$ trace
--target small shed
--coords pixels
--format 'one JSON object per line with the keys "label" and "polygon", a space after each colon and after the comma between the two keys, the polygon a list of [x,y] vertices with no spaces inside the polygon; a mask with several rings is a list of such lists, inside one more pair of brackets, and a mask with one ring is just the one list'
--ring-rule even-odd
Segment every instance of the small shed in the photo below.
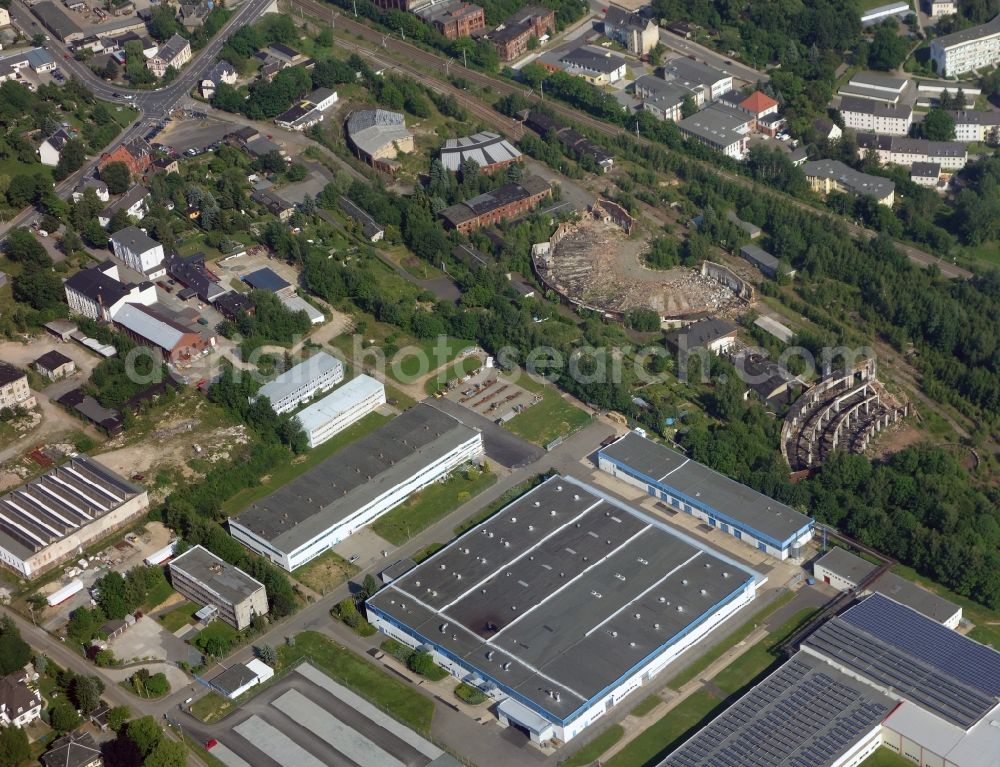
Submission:
{"label": "small shed", "polygon": [[54,381],[72,374],[76,371],[75,363],[72,359],[61,353],[55,350],[47,352],[35,360],[33,365],[37,372],[49,379],[50,381]]}

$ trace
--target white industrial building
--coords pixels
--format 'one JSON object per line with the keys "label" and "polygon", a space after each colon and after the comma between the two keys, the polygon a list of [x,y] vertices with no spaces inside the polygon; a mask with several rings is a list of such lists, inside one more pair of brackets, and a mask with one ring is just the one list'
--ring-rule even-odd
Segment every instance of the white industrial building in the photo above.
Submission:
{"label": "white industrial building", "polygon": [[843,97],[839,109],[846,128],[861,132],[869,132],[877,134],[907,136],[912,124],[912,108],[908,106],[899,106],[859,97]]}
{"label": "white industrial building", "polygon": [[260,388],[256,396],[268,398],[274,411],[279,414],[291,411],[317,394],[331,389],[344,379],[344,364],[340,361],[322,350],[305,361],[294,366]]}
{"label": "white industrial building", "polygon": [[598,452],[598,461],[600,469],[662,500],[671,507],[691,515],[755,548],[779,559],[799,558],[803,546],[812,538],[813,519],[789,507],[686,457],[682,454],[631,431]]}
{"label": "white industrial building", "polygon": [[894,600],[951,629],[956,629],[962,620],[962,607],[891,572],[879,573],[878,566],[842,548],[834,547],[813,563],[813,573],[816,579],[834,587],[841,591],[858,590],[859,594],[878,593]]}
{"label": "white industrial building", "polygon": [[435,660],[455,676],[492,697],[500,724],[521,729],[535,742],[569,741],[597,722],[634,691],[650,683],[660,671],[754,598],[762,578],[736,561],[573,478],[556,475],[413,568],[397,576],[366,604],[368,618],[381,632],[411,647],[429,648]]}
{"label": "white industrial building", "polygon": [[229,529],[234,538],[286,570],[291,571],[325,552],[355,532],[405,501],[415,493],[445,477],[460,466],[480,460],[484,453],[482,434],[424,402],[404,412],[376,431],[341,449],[320,464],[229,520]]}
{"label": "white industrial building", "polygon": [[111,235],[110,243],[115,254],[126,266],[144,275],[151,280],[166,275],[166,268],[164,250],[162,245],[147,235],[145,231],[134,226],[129,226]]}
{"label": "white industrial building", "polygon": [[881,594],[873,594],[811,632],[793,657],[691,737],[661,763],[660,767],[784,767],[803,764],[812,767],[857,767],[881,746],[922,767],[996,767],[1000,748],[1000,654]]}
{"label": "white industrial building", "polygon": [[78,456],[0,497],[0,561],[24,577],[31,578],[77,555],[90,544],[131,523],[149,509],[148,493],[86,456]]}
{"label": "white industrial building", "polygon": [[984,24],[969,28],[936,38],[931,41],[930,53],[931,59],[937,66],[937,73],[941,75],[954,76],[975,70],[993,67],[1000,62],[1000,14]]}
{"label": "white industrial building", "polygon": [[385,387],[382,383],[366,375],[360,375],[341,386],[325,397],[302,410],[296,416],[307,436],[309,446],[314,448],[330,439],[335,435],[386,403]]}

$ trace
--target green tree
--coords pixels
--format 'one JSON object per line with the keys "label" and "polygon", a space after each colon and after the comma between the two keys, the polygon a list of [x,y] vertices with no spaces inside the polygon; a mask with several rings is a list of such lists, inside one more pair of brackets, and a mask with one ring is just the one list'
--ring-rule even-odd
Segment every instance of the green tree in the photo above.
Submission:
{"label": "green tree", "polygon": [[131,718],[131,709],[127,706],[118,706],[109,710],[107,718],[108,725],[113,732],[119,733],[125,725]]}
{"label": "green tree", "polygon": [[142,767],[184,767],[186,762],[187,750],[184,744],[180,742],[162,739],[155,747],[143,760]]}
{"label": "green tree", "polygon": [[698,106],[694,99],[689,95],[685,95],[682,101],[681,110],[682,118],[687,118],[697,113],[698,111]]}
{"label": "green tree", "polygon": [[32,651],[30,647],[22,638],[17,628],[11,623],[5,623],[0,634],[0,675],[6,675],[14,672],[22,668],[32,660]]}
{"label": "green tree", "polygon": [[70,690],[70,694],[78,710],[85,716],[90,714],[100,706],[100,697],[105,686],[97,676],[77,676],[74,680]]}
{"label": "green tree", "polygon": [[59,732],[66,733],[72,731],[80,724],[81,720],[79,715],[70,702],[65,698],[58,698],[49,708],[49,715],[50,725]]}
{"label": "green tree", "polygon": [[100,171],[100,178],[108,187],[109,194],[118,195],[123,194],[128,190],[130,182],[130,172],[128,166],[123,162],[112,162],[104,166]]}
{"label": "green tree", "polygon": [[147,715],[128,723],[126,730],[127,737],[136,747],[143,759],[154,751],[164,737],[162,730],[152,716]]}
{"label": "green tree", "polygon": [[86,154],[84,145],[82,141],[74,138],[66,142],[60,152],[59,160],[53,172],[54,178],[58,181],[64,179],[83,165],[86,159]]}
{"label": "green tree", "polygon": [[921,123],[921,132],[926,139],[938,141],[952,141],[955,136],[955,121],[952,115],[943,109],[938,108],[928,111]]}
{"label": "green tree", "polygon": [[63,306],[63,285],[59,277],[51,271],[34,265],[30,265],[25,267],[22,273],[14,278],[12,282],[12,292],[15,300],[29,305],[36,310],[43,310]]}
{"label": "green tree", "polygon": [[24,264],[32,264],[43,267],[51,267],[52,261],[45,249],[38,241],[31,231],[23,227],[16,227],[9,232],[6,240],[3,245],[3,251],[7,258],[13,261]]}
{"label": "green tree", "polygon": [[435,668],[435,664],[431,655],[429,652],[413,652],[410,656],[406,664],[410,670],[422,676],[429,676],[434,674]]}
{"label": "green tree", "polygon": [[260,660],[269,665],[274,666],[277,662],[277,654],[273,646],[264,644],[255,649]]}
{"label": "green tree", "polygon": [[13,726],[0,728],[0,767],[16,767],[29,759],[30,755],[30,747],[25,729]]}
{"label": "green tree", "polygon": [[378,592],[380,587],[378,581],[371,573],[367,573],[363,580],[361,591],[359,595],[362,600],[366,600],[368,599]]}
{"label": "green tree", "polygon": [[151,36],[159,42],[164,42],[174,34],[180,32],[180,26],[176,18],[174,5],[167,3],[162,3],[153,6],[147,25]]}

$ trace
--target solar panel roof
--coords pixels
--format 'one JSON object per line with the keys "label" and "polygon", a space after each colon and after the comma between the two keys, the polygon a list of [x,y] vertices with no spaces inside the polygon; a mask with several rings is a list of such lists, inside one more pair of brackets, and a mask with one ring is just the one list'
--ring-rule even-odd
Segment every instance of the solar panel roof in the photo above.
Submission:
{"label": "solar panel roof", "polygon": [[662,762],[660,767],[828,767],[834,764],[866,734],[883,721],[895,706],[895,702],[864,683],[838,671],[821,660],[800,652],[703,728]]}
{"label": "solar panel roof", "polygon": [[802,646],[854,670],[879,685],[965,729],[971,726],[997,705],[1000,694],[1000,653],[977,643],[880,594],[873,594],[841,615],[829,621],[806,639]]}

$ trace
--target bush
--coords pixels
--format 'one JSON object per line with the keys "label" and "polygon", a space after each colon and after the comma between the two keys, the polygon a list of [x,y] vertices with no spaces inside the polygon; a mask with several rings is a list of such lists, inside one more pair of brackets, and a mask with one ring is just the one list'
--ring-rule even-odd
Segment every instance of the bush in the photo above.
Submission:
{"label": "bush", "polygon": [[447,677],[447,672],[435,663],[429,652],[412,652],[406,666],[412,671],[433,681],[438,681]]}
{"label": "bush", "polygon": [[465,683],[460,683],[454,690],[454,694],[461,700],[466,703],[472,705],[478,705],[483,703],[487,700],[487,696],[479,689]]}

